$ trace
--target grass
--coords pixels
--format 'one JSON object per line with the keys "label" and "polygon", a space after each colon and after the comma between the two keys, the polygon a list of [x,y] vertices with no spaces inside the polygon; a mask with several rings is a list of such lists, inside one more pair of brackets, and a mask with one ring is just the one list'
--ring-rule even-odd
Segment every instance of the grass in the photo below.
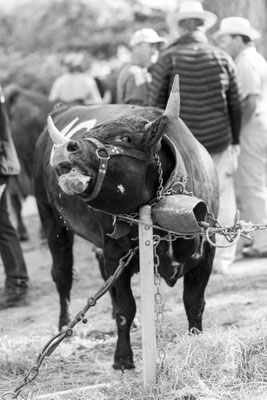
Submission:
{"label": "grass", "polygon": [[[158,381],[155,386],[144,389],[142,379],[142,366],[140,342],[140,331],[133,332],[134,351],[136,355],[136,371],[126,371],[124,375],[111,369],[111,363],[116,339],[114,335],[107,335],[101,338],[95,338],[77,335],[67,342],[63,342],[53,354],[45,360],[36,379],[24,388],[21,394],[33,398],[41,394],[73,389],[72,393],[63,396],[64,400],[112,400],[229,400],[267,400],[267,330],[265,325],[253,326],[243,336],[237,328],[217,328],[196,336],[182,335],[171,332],[171,340],[166,346],[166,357],[163,370],[158,376]],[[36,336],[31,338],[11,339],[4,337],[0,339],[0,395],[6,391],[11,390],[23,382],[23,378],[36,361],[36,357],[45,341],[43,337]],[[83,392],[74,389],[101,383],[111,383],[111,387],[107,389],[100,389]],[[56,399],[52,396],[48,399]]]}

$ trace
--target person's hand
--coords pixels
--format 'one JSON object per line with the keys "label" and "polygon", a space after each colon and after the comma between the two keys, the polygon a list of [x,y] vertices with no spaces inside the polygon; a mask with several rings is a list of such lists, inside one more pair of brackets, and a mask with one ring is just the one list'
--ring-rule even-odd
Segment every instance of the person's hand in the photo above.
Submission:
{"label": "person's hand", "polygon": [[0,184],[0,200],[1,202],[2,195],[5,189],[6,185],[7,184]]}
{"label": "person's hand", "polygon": [[232,144],[234,145],[230,145],[229,148],[231,153],[232,165],[232,170],[233,174],[237,169],[238,165],[238,158],[240,154],[240,145],[238,144]]}

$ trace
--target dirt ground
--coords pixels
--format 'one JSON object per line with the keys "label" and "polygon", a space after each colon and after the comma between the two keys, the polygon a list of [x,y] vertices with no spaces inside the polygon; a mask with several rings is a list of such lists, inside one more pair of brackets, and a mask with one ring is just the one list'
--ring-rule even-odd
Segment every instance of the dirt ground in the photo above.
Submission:
{"label": "dirt ground", "polygon": [[[31,338],[37,339],[41,349],[46,342],[57,332],[59,305],[57,292],[50,275],[51,257],[46,243],[39,238],[39,221],[34,201],[31,197],[24,206],[24,213],[31,240],[22,244],[31,282],[30,295],[30,304],[26,306],[0,311],[0,338],[8,338],[9,341],[18,342]],[[245,260],[241,258],[234,263],[229,274],[212,274],[206,293],[206,306],[203,323],[206,330],[214,329],[218,326],[234,326],[242,332],[255,325],[266,322],[267,316],[267,259],[255,260]],[[79,359],[84,361],[89,356],[92,349],[94,356],[94,373],[89,373],[83,384],[94,384],[112,379],[111,368],[116,337],[115,324],[111,317],[111,308],[109,296],[107,293],[87,314],[88,321],[86,325],[79,324],[75,327],[76,337],[71,345],[80,350]],[[102,283],[98,268],[92,252],[92,246],[82,239],[76,237],[74,249],[75,255],[75,277],[72,294],[72,305],[73,317],[86,303],[87,297],[94,295]],[[182,279],[172,288],[168,288],[163,282],[161,286],[163,297],[165,303],[164,324],[167,339],[171,341],[173,335],[185,334],[187,327],[187,322],[182,302]],[[141,337],[140,329],[137,325],[132,334],[132,341],[138,367],[141,356]],[[140,302],[139,275],[133,277],[133,288],[137,303],[137,321],[140,320]],[[72,374],[78,373],[81,368],[80,364],[71,362]],[[0,273],[0,286],[3,287],[4,275]],[[35,363],[35,358],[31,361]]]}

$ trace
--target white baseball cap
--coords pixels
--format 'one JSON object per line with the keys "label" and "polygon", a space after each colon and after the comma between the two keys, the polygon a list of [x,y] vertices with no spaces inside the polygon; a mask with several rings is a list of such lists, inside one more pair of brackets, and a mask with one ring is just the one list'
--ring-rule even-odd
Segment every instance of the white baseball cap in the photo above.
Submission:
{"label": "white baseball cap", "polygon": [[143,28],[145,29],[138,30],[134,33],[130,40],[130,47],[133,47],[141,43],[148,43],[152,44],[157,43],[164,43],[167,41],[164,38],[159,36],[155,30],[148,28]]}
{"label": "white baseball cap", "polygon": [[219,37],[227,34],[230,35],[241,35],[246,36],[250,38],[250,40],[255,40],[260,38],[261,34],[255,29],[251,27],[249,20],[239,17],[229,17],[222,19],[219,30],[215,32],[213,36],[215,39]]}

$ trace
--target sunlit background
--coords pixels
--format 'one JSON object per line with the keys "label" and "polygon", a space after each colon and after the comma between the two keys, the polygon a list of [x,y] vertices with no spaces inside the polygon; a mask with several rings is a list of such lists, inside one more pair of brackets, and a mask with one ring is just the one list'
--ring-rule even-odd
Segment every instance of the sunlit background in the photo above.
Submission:
{"label": "sunlit background", "polygon": [[[127,61],[129,39],[134,31],[143,27],[153,28],[170,43],[176,39],[178,35],[174,12],[183,0],[43,0],[0,0],[0,81],[3,87],[11,83],[16,83],[24,87],[37,90],[47,94],[54,80],[62,71],[61,60],[67,52],[80,51],[86,52],[88,63],[88,73],[113,82],[117,72],[123,62]],[[220,19],[227,16],[242,16],[250,19],[251,24],[262,33],[262,38],[257,44],[258,49],[267,57],[266,38],[267,0],[202,0],[204,9],[214,12],[218,17],[218,23],[208,34],[211,41],[213,32],[218,28]]]}

